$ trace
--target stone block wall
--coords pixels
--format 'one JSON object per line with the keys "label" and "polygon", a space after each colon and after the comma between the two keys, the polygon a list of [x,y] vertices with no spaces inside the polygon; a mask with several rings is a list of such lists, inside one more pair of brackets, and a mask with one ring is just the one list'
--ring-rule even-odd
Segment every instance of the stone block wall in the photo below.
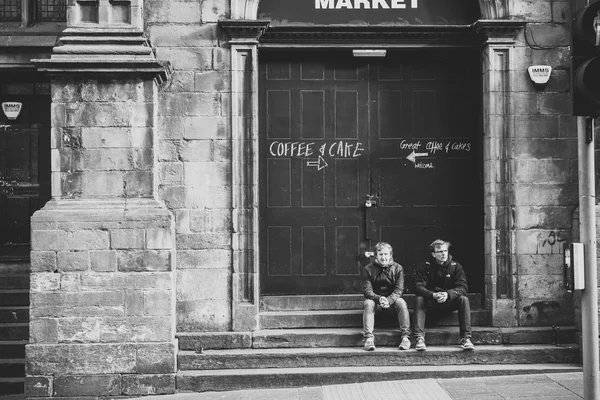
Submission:
{"label": "stone block wall", "polygon": [[154,82],[137,79],[126,80],[70,80],[53,85],[52,100],[53,141],[51,145],[52,161],[52,185],[54,197],[77,198],[153,197],[154,189]]}
{"label": "stone block wall", "polygon": [[26,349],[27,395],[31,397],[63,397],[133,395],[171,393],[175,390],[174,380],[176,345],[174,338],[174,277],[173,268],[174,224],[170,213],[151,200],[132,199],[127,206],[122,202],[57,200],[50,203],[34,215],[32,221],[30,342]]}
{"label": "stone block wall", "polygon": [[28,397],[131,396],[174,393],[177,343],[175,337],[175,223],[172,213],[155,199],[157,179],[155,141],[157,86],[153,79],[113,74],[106,78],[95,78],[89,75],[65,76],[52,82],[52,123],[51,150],[53,199],[32,216],[30,308],[30,339],[26,349],[26,393]]}
{"label": "stone block wall", "polygon": [[173,71],[171,79],[161,89],[159,96],[160,107],[158,111],[158,155],[159,197],[176,217],[177,275],[177,330],[181,332],[190,331],[227,331],[231,328],[232,218],[232,186],[231,171],[232,159],[231,136],[231,77],[230,54],[227,42],[217,27],[217,20],[229,18],[229,2],[217,0],[199,2],[146,0],[145,20],[149,37],[159,59],[170,61]]}
{"label": "stone block wall", "polygon": [[[514,293],[516,300],[516,323],[520,326],[560,324],[573,325],[573,299],[563,285],[563,243],[572,241],[572,215],[578,201],[577,172],[577,141],[576,118],[571,116],[570,78],[570,33],[568,23],[570,4],[566,1],[540,2],[514,1],[511,17],[526,20],[525,28],[518,38],[512,62],[514,80],[510,84],[512,100],[510,107],[514,117],[514,124],[511,128],[514,138],[511,147],[512,186],[514,191],[514,206],[512,210],[512,223],[514,227]],[[532,65],[550,65],[553,69],[550,80],[544,88],[536,88],[528,78],[527,67]]]}

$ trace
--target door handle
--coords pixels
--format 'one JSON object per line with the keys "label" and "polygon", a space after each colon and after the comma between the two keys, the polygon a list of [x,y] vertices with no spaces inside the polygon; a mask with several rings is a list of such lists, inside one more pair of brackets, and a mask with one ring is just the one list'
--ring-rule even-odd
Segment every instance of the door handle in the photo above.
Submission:
{"label": "door handle", "polygon": [[364,204],[365,208],[365,239],[370,240],[377,237],[376,215],[376,210],[379,200],[376,195],[366,195]]}
{"label": "door handle", "polygon": [[366,208],[370,208],[378,205],[378,197],[375,195],[366,195],[365,198],[365,202],[364,204]]}

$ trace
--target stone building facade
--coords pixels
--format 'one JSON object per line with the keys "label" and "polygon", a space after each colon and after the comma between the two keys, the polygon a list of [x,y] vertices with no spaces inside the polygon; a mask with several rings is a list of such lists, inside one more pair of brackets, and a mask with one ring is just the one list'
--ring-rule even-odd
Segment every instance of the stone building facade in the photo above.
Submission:
{"label": "stone building facade", "polygon": [[[48,148],[39,148],[50,155],[50,200],[31,216],[31,278],[30,339],[27,349],[27,388],[29,397],[70,397],[108,395],[136,395],[175,392],[177,339],[198,332],[208,340],[238,343],[242,348],[251,332],[261,329],[262,274],[269,257],[264,221],[265,203],[273,200],[265,192],[265,109],[263,54],[277,61],[278,53],[294,49],[299,58],[310,49],[349,52],[355,49],[399,51],[421,47],[432,53],[466,47],[477,54],[474,114],[469,115],[477,127],[476,185],[474,241],[451,237],[459,254],[476,253],[473,284],[484,297],[490,325],[503,327],[574,325],[574,298],[564,287],[563,244],[572,241],[574,214],[578,205],[576,119],[571,116],[569,72],[569,1],[478,0],[469,2],[468,23],[397,21],[393,24],[349,24],[334,27],[293,21],[257,0],[93,1],[68,0],[66,24],[51,35],[43,31],[39,36],[59,38],[55,44],[17,46],[0,56],[4,68],[38,70],[51,126]],[[534,87],[526,72],[530,65],[551,65],[553,74],[545,88]],[[3,38],[13,38],[34,27],[0,27]],[[421,0],[398,10],[425,7]],[[1,94],[11,102],[11,90]]]}

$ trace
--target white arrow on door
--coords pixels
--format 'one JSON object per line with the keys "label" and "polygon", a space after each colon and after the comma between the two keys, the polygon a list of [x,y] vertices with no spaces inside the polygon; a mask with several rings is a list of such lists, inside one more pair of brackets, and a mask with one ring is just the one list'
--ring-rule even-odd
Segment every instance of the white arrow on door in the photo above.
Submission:
{"label": "white arrow on door", "polygon": [[428,153],[415,153],[415,151],[414,151],[406,157],[408,160],[414,163],[416,162],[416,157],[419,157],[428,156]]}
{"label": "white arrow on door", "polygon": [[319,171],[329,165],[325,162],[325,161],[322,156],[319,155],[318,159],[316,160],[307,160],[307,164],[305,164],[309,167],[317,167],[317,171]]}

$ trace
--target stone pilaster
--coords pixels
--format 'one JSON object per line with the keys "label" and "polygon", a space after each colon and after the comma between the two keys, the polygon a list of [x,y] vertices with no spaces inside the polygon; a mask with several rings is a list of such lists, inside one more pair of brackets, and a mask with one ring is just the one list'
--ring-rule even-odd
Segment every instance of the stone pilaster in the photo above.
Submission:
{"label": "stone pilaster", "polygon": [[514,60],[517,56],[516,37],[518,31],[522,29],[525,23],[518,21],[495,20],[477,22],[476,27],[484,41],[482,52],[483,99],[484,159],[484,185],[485,217],[484,230],[485,254],[485,278],[488,307],[491,311],[492,319],[491,323],[495,326],[512,326],[516,324],[515,301],[515,271],[516,247],[514,223],[514,200],[513,175],[515,162],[512,102],[512,84],[515,74]]}
{"label": "stone pilaster", "polygon": [[258,330],[259,294],[258,227],[258,137],[258,68],[257,51],[258,39],[268,25],[268,21],[227,20],[218,22],[230,37],[232,80],[232,124],[232,185],[233,189],[232,208],[233,232],[232,236],[233,256],[232,291],[232,330],[237,331]]}
{"label": "stone pilaster", "polygon": [[157,61],[142,32],[142,1],[76,0],[69,4],[69,23],[50,59],[32,60],[40,71],[48,73],[52,80],[52,200],[32,217],[30,341],[26,349],[26,387],[28,397],[71,397],[130,396],[173,393],[175,389],[176,347],[175,330],[174,219],[170,211],[156,200],[156,125],[158,84],[167,77],[167,68]]}

